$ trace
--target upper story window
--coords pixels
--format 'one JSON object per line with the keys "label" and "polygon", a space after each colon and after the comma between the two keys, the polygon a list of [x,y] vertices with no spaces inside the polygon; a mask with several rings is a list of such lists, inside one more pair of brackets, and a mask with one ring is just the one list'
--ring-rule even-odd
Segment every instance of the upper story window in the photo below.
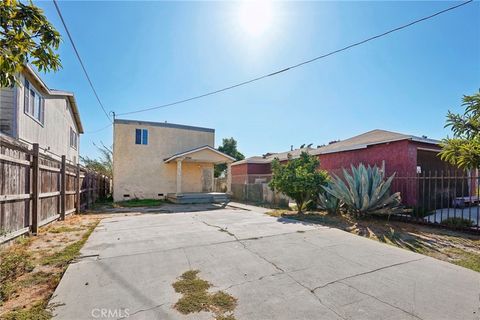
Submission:
{"label": "upper story window", "polygon": [[44,116],[45,100],[41,94],[25,79],[24,94],[24,110],[26,114],[30,116],[43,125],[44,123]]}
{"label": "upper story window", "polygon": [[136,129],[135,132],[135,144],[139,144],[146,145],[148,144],[148,130],[146,129]]}
{"label": "upper story window", "polygon": [[77,149],[78,145],[78,135],[74,130],[73,128],[70,128],[70,147]]}

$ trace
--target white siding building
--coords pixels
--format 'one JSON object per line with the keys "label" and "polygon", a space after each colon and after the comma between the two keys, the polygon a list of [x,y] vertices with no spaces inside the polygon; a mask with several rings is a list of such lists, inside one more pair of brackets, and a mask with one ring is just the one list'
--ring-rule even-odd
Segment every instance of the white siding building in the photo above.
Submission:
{"label": "white siding building", "polygon": [[55,156],[66,155],[67,160],[75,164],[79,161],[79,134],[84,133],[75,99],[73,93],[48,88],[46,85],[30,66],[26,66],[19,76],[19,83],[12,88],[0,88],[0,132],[26,143],[38,143],[43,150]]}

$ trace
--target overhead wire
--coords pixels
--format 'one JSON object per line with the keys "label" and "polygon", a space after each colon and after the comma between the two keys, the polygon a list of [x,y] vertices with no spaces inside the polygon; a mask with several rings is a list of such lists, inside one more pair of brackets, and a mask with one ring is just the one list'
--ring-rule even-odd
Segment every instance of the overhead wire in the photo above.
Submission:
{"label": "overhead wire", "polygon": [[89,75],[77,48],[68,28],[66,24],[65,20],[62,14],[59,6],[57,2],[57,0],[53,0],[54,5],[63,25],[71,44],[73,48],[77,58],[81,66],[89,84],[103,112],[109,120],[111,122],[112,120],[106,110]]}
{"label": "overhead wire", "polygon": [[350,49],[401,30],[430,19],[473,2],[473,0],[469,0],[436,12],[427,16],[423,17],[381,33],[343,47],[319,56],[310,59],[276,71],[245,81],[203,94],[180,100],[156,106],[130,111],[122,113],[118,113],[119,116],[140,113],[168,107],[184,103],[220,93],[229,90],[271,77],[278,75],[291,70],[330,56]]}

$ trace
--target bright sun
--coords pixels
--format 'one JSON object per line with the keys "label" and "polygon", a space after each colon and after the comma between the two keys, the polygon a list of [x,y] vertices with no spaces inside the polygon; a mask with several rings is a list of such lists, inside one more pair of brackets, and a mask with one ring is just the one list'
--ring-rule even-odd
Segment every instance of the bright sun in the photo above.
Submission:
{"label": "bright sun", "polygon": [[239,17],[239,22],[242,29],[244,31],[251,36],[262,36],[269,28],[272,23],[273,13],[272,2],[267,0],[248,0],[244,1],[240,4]]}

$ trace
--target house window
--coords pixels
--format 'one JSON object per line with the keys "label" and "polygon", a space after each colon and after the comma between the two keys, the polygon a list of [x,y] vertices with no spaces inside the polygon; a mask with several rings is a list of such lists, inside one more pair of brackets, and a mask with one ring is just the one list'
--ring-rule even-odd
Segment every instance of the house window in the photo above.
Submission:
{"label": "house window", "polygon": [[139,144],[146,145],[148,144],[148,130],[146,129],[136,129],[135,132],[135,144]]}
{"label": "house window", "polygon": [[25,79],[24,94],[24,109],[25,113],[43,125],[44,123],[44,116],[45,100],[41,94]]}
{"label": "house window", "polygon": [[74,128],[70,128],[70,146],[75,149],[77,149],[78,143],[78,134],[72,129]]}

